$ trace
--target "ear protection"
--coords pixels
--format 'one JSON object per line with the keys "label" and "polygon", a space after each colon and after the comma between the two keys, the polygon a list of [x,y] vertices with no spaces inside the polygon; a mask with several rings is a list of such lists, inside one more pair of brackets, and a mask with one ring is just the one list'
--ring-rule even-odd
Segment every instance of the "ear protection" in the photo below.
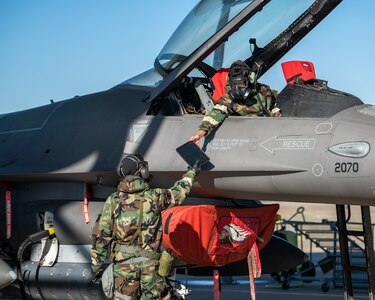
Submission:
{"label": "ear protection", "polygon": [[125,165],[127,160],[136,164],[136,169],[133,175],[135,175],[139,176],[144,180],[148,181],[150,178],[150,173],[148,168],[148,164],[141,156],[136,154],[136,155],[126,155],[122,161],[120,168],[120,173],[124,178],[126,175],[123,169]]}

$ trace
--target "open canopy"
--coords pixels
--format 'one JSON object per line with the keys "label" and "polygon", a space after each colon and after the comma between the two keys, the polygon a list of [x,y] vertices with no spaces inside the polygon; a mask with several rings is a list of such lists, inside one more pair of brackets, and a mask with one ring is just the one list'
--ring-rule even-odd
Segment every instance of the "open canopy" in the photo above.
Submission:
{"label": "open canopy", "polygon": [[[266,5],[262,2],[263,9],[258,12],[248,20],[221,45],[208,55],[204,60],[205,63],[217,70],[222,67],[229,67],[232,62],[239,59],[244,60],[248,59],[252,54],[254,47],[250,48],[249,40],[253,39],[259,48],[264,48],[293,22],[314,3],[314,0],[278,0],[271,1]],[[256,1],[251,0],[231,1],[206,0],[200,2],[188,15],[177,29],[161,51],[157,58],[156,63],[167,73],[178,66],[184,58],[189,56],[216,33],[220,30],[249,5]]]}
{"label": "open canopy", "polygon": [[205,76],[210,77],[221,67],[229,67],[232,62],[239,59],[244,60],[261,75],[265,72],[296,44],[343,0],[230,0],[202,0],[192,10],[178,27],[156,58],[154,64],[154,68],[125,82],[127,84],[147,85],[157,87],[152,94],[151,99],[173,88],[177,84],[195,68],[202,72]]}

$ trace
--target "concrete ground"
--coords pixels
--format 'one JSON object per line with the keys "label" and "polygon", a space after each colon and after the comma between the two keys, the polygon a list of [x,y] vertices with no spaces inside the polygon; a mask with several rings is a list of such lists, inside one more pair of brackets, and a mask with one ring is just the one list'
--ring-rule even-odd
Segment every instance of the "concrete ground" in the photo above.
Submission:
{"label": "concrete ground", "polygon": [[[256,300],[305,300],[344,299],[344,293],[342,288],[334,288],[331,284],[329,291],[323,292],[321,288],[323,281],[314,281],[310,283],[304,283],[301,281],[292,281],[288,290],[284,289],[267,275],[256,281]],[[234,300],[251,299],[248,282],[245,277],[234,278],[237,282],[237,284],[225,285],[221,285],[220,300]],[[191,290],[191,295],[186,296],[186,300],[203,300],[214,299],[213,280],[208,278],[204,280],[200,279],[201,280],[192,279],[188,285],[188,289]],[[354,295],[355,299],[369,299],[367,288],[356,288],[354,291]]]}

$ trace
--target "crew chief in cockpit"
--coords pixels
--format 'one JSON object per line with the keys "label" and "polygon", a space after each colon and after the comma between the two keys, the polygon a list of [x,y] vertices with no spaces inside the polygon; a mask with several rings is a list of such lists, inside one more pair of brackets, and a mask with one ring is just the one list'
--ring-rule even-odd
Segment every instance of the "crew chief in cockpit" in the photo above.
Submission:
{"label": "crew chief in cockpit", "polygon": [[202,124],[199,126],[199,130],[189,139],[197,144],[198,144],[201,138],[207,135],[215,128],[223,122],[227,116],[235,114],[242,116],[265,116],[280,117],[281,113],[276,103],[277,92],[266,85],[257,82],[255,73],[251,71],[248,65],[245,62],[237,60],[231,65],[225,87],[226,94],[221,97],[220,98],[209,113],[204,116]]}

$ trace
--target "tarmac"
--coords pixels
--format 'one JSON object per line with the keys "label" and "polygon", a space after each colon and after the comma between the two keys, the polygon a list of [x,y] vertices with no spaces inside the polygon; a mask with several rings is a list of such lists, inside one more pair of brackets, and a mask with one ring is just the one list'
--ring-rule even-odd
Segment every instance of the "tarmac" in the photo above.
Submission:
{"label": "tarmac", "polygon": [[[326,299],[330,300],[341,299],[345,299],[343,288],[336,288],[331,286],[327,292],[323,292],[321,286],[322,288],[323,281],[316,281],[308,283],[297,281],[291,282],[289,289],[285,289],[268,275],[264,275],[259,279],[255,281],[256,287],[256,300],[263,300],[322,300]],[[251,299],[249,283],[246,277],[233,277],[237,284],[221,284],[220,300],[236,300]],[[203,300],[214,299],[214,290],[212,278],[197,278],[189,277],[188,288],[192,293],[185,298],[187,300]],[[354,290],[354,295],[355,299],[369,299],[367,288],[358,288]],[[184,285],[184,280],[179,278],[182,282]]]}

